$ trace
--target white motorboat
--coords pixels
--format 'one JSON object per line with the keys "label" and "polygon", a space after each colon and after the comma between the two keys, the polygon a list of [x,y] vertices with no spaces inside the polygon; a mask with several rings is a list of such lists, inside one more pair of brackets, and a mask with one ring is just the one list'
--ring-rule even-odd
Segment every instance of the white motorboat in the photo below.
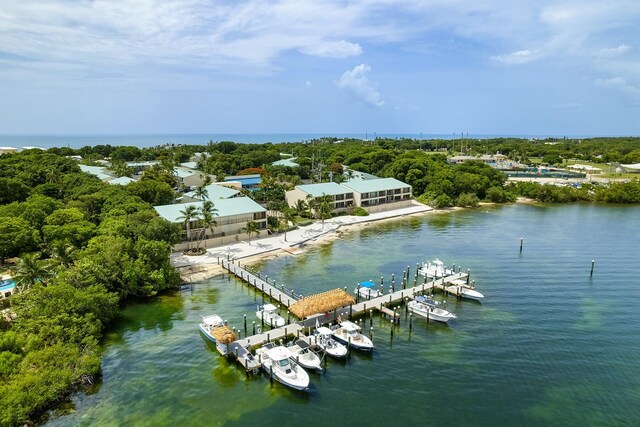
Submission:
{"label": "white motorboat", "polygon": [[333,331],[329,328],[322,326],[324,327],[317,327],[315,331],[315,342],[317,347],[325,351],[329,355],[336,358],[342,358],[346,357],[348,351],[346,346],[332,338]]}
{"label": "white motorboat", "polygon": [[450,269],[447,269],[442,261],[436,258],[436,259],[432,261],[428,260],[424,262],[422,266],[418,268],[418,272],[422,277],[433,278],[440,278],[454,274],[455,272]]}
{"label": "white motorboat", "polygon": [[427,298],[423,296],[419,296],[407,303],[409,311],[415,314],[430,320],[435,320],[441,322],[448,323],[449,320],[457,318],[455,314],[440,306],[440,304],[430,298]]}
{"label": "white motorboat", "polygon": [[256,315],[259,319],[264,320],[264,323],[272,327],[281,327],[285,325],[285,321],[283,317],[282,317],[276,313],[276,307],[272,304],[266,304],[257,307]]}
{"label": "white motorboat", "polygon": [[286,386],[299,390],[306,390],[309,386],[309,375],[304,369],[293,360],[291,352],[285,346],[277,346],[273,343],[268,343],[256,350],[256,354],[260,362],[263,369],[277,381]]}
{"label": "white motorboat", "polygon": [[292,353],[292,359],[296,361],[301,366],[306,369],[322,371],[321,360],[319,356],[314,352],[306,341],[302,340],[297,340],[286,347]]}
{"label": "white motorboat", "polygon": [[344,344],[346,344],[358,350],[365,351],[372,351],[373,347],[374,347],[372,341],[367,337],[359,332],[361,328],[353,322],[348,321],[344,321],[336,325],[332,331],[332,336],[338,341]]}
{"label": "white motorboat", "polygon": [[376,289],[375,288],[376,284],[371,281],[366,281],[364,282],[360,282],[354,290],[355,294],[363,298],[369,299],[378,297],[383,295],[382,292]]}
{"label": "white motorboat", "polygon": [[484,295],[475,289],[474,285],[467,285],[466,281],[458,279],[451,282],[456,287],[457,292],[461,297],[478,301],[482,301],[484,299]]}
{"label": "white motorboat", "polygon": [[203,316],[199,326],[200,331],[204,334],[207,339],[216,344],[216,348],[222,355],[226,355],[228,351],[227,345],[236,339],[235,335],[229,328],[225,326],[224,322],[220,316],[216,314],[207,316]]}

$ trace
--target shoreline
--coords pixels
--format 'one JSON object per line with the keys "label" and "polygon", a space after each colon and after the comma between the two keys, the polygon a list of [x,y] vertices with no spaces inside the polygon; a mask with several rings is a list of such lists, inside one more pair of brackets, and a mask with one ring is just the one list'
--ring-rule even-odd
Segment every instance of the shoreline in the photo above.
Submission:
{"label": "shoreline", "polygon": [[307,247],[322,245],[340,239],[345,234],[358,229],[366,227],[373,223],[387,222],[404,218],[438,214],[445,214],[465,209],[460,207],[453,207],[445,209],[435,209],[414,201],[410,207],[376,213],[365,217],[347,216],[336,217],[325,221],[324,226],[319,222],[287,232],[286,241],[284,234],[280,234],[251,241],[246,241],[209,248],[205,254],[196,256],[187,256],[180,253],[174,253],[170,256],[172,265],[178,269],[184,283],[194,283],[225,272],[222,266],[218,264],[218,259],[227,257],[236,260],[242,259],[246,263],[250,264],[282,256],[294,256],[304,253]]}

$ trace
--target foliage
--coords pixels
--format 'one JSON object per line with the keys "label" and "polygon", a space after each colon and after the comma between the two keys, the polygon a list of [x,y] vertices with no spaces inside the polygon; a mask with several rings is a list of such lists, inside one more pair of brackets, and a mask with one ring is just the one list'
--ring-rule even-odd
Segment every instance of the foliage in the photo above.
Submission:
{"label": "foliage", "polygon": [[457,197],[456,202],[455,200],[455,205],[459,207],[477,207],[479,203],[479,200],[475,193],[463,193]]}
{"label": "foliage", "polygon": [[366,210],[360,207],[355,207],[352,212],[352,215],[359,216],[368,216],[369,214]]}

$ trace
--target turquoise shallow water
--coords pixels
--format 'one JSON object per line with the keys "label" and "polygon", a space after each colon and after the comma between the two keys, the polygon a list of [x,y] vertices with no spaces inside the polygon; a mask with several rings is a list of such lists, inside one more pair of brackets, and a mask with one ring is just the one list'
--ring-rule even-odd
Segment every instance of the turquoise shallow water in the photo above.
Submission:
{"label": "turquoise shallow water", "polygon": [[[51,425],[263,425],[304,424],[396,425],[401,423],[451,425],[639,425],[640,413],[640,320],[637,307],[640,300],[640,266],[637,253],[640,207],[608,207],[587,205],[547,206],[516,205],[412,218],[372,225],[347,233],[331,244],[311,247],[301,256],[281,256],[258,266],[268,275],[305,295],[370,279],[390,283],[391,272],[401,277],[403,269],[427,258],[437,258],[468,268],[487,301],[481,304],[447,298],[447,305],[459,316],[448,327],[415,319],[411,333],[405,322],[392,335],[388,320],[373,318],[375,352],[371,356],[354,354],[348,363],[329,362],[327,373],[311,375],[312,389],[307,395],[291,391],[277,384],[271,387],[266,377],[246,378],[242,372],[217,354],[198,333],[199,314],[218,313],[232,325],[241,326],[245,312],[250,322],[260,297],[236,280],[222,274],[149,303],[129,305],[104,339],[103,382],[95,394],[74,396],[76,413],[50,420]],[[592,259],[597,260],[593,277],[589,275]],[[524,252],[518,253],[521,236],[524,240]]]}

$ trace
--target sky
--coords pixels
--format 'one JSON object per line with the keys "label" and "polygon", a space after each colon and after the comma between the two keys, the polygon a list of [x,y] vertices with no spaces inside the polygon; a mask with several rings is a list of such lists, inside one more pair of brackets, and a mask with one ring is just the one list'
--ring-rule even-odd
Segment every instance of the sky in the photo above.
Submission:
{"label": "sky", "polygon": [[25,0],[0,3],[0,134],[263,133],[384,133],[544,135],[640,135],[640,2],[633,0],[527,1],[479,0],[222,0]]}

